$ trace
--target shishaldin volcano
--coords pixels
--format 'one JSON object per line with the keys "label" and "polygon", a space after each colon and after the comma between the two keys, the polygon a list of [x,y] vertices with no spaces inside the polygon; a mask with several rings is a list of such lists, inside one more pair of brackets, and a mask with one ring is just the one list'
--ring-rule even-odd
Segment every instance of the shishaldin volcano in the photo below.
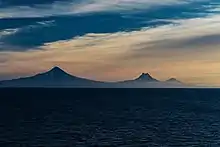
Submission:
{"label": "shishaldin volcano", "polygon": [[16,79],[3,81],[0,82],[0,87],[57,87],[72,88],[70,87],[77,88],[180,88],[189,87],[184,84],[176,79],[172,78],[166,81],[160,81],[154,78],[148,73],[143,73],[138,77],[134,79],[125,81],[117,82],[108,82],[96,81],[88,79],[77,77],[69,74],[60,68],[59,67],[55,67],[50,70],[44,73],[41,73],[34,76]]}

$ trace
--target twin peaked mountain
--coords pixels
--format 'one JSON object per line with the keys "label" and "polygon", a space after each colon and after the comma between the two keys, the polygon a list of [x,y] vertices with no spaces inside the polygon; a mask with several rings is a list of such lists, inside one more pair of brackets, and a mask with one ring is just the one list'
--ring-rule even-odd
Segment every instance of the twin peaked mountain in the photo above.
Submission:
{"label": "twin peaked mountain", "polygon": [[74,76],[69,74],[58,67],[53,68],[47,72],[38,74],[34,76],[30,77],[15,79],[11,80],[3,81],[0,82],[0,87],[66,87],[87,88],[165,88],[180,87],[184,86],[181,82],[173,78],[166,81],[160,81],[150,76],[150,74],[146,73],[142,73],[138,78],[131,80],[119,82],[104,82],[91,80]]}

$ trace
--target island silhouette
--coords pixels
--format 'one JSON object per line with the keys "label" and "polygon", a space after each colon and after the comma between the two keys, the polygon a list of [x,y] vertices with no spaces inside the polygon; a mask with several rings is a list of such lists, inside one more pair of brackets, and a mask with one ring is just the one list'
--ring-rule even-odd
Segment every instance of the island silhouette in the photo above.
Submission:
{"label": "island silhouette", "polygon": [[15,79],[2,81],[0,83],[0,87],[60,87],[60,88],[64,87],[83,88],[180,88],[187,87],[186,84],[185,84],[174,78],[171,78],[165,81],[161,81],[154,78],[148,73],[143,73],[139,76],[138,77],[131,80],[122,81],[116,82],[111,82],[97,81],[89,79],[78,77],[70,74],[64,71],[64,70],[57,66],[55,66],[50,70],[46,72],[37,74],[33,76]]}

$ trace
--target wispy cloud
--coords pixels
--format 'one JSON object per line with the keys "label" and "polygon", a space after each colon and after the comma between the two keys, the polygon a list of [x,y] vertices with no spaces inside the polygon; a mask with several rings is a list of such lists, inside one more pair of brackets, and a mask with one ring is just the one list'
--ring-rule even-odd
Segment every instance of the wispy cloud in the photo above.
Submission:
{"label": "wispy cloud", "polygon": [[154,6],[172,5],[177,4],[185,4],[188,2],[185,0],[165,0],[161,1],[157,0],[151,1],[153,0],[113,0],[109,1],[97,0],[88,0],[79,4],[75,7],[73,12],[78,13],[94,12],[107,11],[122,11],[133,10],[148,9],[153,7]]}
{"label": "wispy cloud", "polygon": [[[16,50],[27,50],[32,48],[29,48],[25,47],[25,43],[23,46],[16,45],[16,43],[14,44],[9,41],[8,42],[8,38],[12,38],[15,37],[15,40],[19,40],[20,38],[18,37],[17,39],[16,35],[22,33],[20,34],[27,32],[32,32],[34,30],[38,30],[36,29],[51,27],[54,23],[55,21],[53,20],[49,20],[51,21],[37,21],[37,22],[30,25],[25,26],[17,28],[12,28],[0,30],[0,51],[5,50],[11,51]],[[22,42],[18,42],[21,43],[22,45]],[[26,39],[25,37],[24,39]]]}
{"label": "wispy cloud", "polygon": [[[137,1],[131,0],[105,1],[97,0],[87,0],[74,3],[70,1],[60,2],[55,2],[49,5],[50,4],[27,6],[6,7],[0,9],[0,11],[5,11],[1,14],[7,17],[4,19],[0,19],[0,31],[2,32],[9,29],[16,29],[18,30],[14,33],[6,35],[0,38],[0,42],[4,43],[7,47],[1,48],[1,51],[7,49],[24,51],[35,46],[40,46],[46,43],[62,40],[67,40],[79,36],[83,36],[89,33],[111,33],[127,31],[139,30],[144,27],[158,27],[169,24],[177,24],[181,19],[183,20],[191,18],[201,18],[217,13],[208,11],[211,9],[218,8],[218,3],[214,4],[208,1],[200,0],[195,1],[185,0],[166,0],[162,2],[147,0],[141,0]],[[45,17],[52,15],[58,15],[66,13],[71,14],[71,16],[67,16]],[[76,14],[83,14],[85,13],[94,13],[91,15],[73,15]],[[112,13],[95,13],[93,12],[114,12]],[[25,17],[41,17],[39,18],[23,18]],[[165,6],[165,5],[169,7],[157,7],[160,6]],[[14,18],[16,17],[24,17],[22,18]],[[12,18],[7,18],[8,15]],[[181,4],[187,4],[185,5],[179,5]],[[89,9],[91,5],[92,9]],[[99,9],[96,9],[97,5]],[[132,12],[138,12],[136,13],[130,13]],[[95,9],[93,9],[94,5]]]}
{"label": "wispy cloud", "polygon": [[205,0],[162,0],[164,1],[158,0],[106,0],[85,0],[81,1],[66,1],[62,2],[58,1],[50,4],[37,4],[29,6],[28,5],[22,6],[11,6],[5,7],[0,9],[0,18],[30,17],[43,17],[48,16],[78,14],[82,14],[100,12],[124,12],[128,11],[133,12],[140,10],[145,10],[150,9],[154,7],[161,6],[167,6],[171,5],[188,4],[203,1]]}
{"label": "wispy cloud", "polygon": [[7,29],[0,31],[0,39],[6,36],[11,35],[17,32],[19,30],[17,29]]}

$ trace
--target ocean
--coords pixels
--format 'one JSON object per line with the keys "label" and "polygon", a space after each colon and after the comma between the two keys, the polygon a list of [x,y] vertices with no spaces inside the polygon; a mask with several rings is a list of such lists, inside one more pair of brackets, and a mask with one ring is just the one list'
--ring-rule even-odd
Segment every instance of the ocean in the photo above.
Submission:
{"label": "ocean", "polygon": [[61,147],[108,146],[137,147],[141,146],[152,147],[180,147],[178,146],[201,147],[216,147],[220,146],[220,89],[32,89],[25,88],[21,89],[0,89],[0,147],[33,147]]}

